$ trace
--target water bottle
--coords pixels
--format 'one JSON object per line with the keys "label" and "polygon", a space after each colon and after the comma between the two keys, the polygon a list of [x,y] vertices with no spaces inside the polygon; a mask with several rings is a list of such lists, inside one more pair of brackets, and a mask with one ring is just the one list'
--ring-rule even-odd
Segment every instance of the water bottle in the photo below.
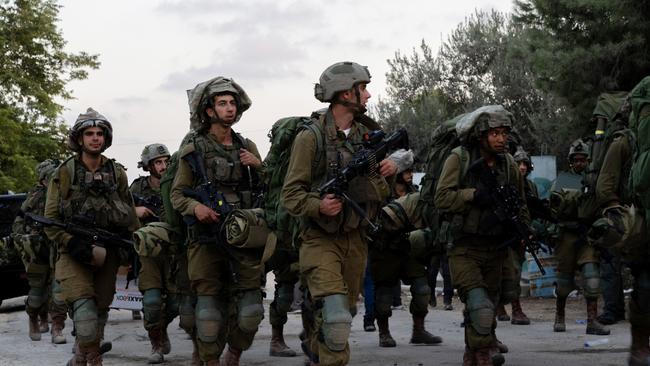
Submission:
{"label": "water bottle", "polygon": [[584,344],[585,349],[586,348],[589,348],[607,344],[609,343],[609,338],[599,338],[601,339],[590,340],[586,340]]}

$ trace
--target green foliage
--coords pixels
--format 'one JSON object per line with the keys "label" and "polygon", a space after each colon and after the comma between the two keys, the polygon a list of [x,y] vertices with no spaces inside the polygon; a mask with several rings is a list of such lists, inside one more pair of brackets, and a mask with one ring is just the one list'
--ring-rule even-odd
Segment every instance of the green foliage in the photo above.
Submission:
{"label": "green foliage", "polygon": [[65,152],[64,143],[66,132],[65,126],[57,119],[62,110],[62,106],[56,102],[56,98],[69,99],[73,97],[65,85],[70,81],[86,79],[88,68],[96,69],[99,65],[98,56],[81,52],[77,54],[64,52],[65,41],[56,25],[59,8],[55,0],[0,0],[0,132],[0,192],[9,190],[18,191],[25,191],[35,183],[35,167],[38,162],[48,158],[62,158]]}

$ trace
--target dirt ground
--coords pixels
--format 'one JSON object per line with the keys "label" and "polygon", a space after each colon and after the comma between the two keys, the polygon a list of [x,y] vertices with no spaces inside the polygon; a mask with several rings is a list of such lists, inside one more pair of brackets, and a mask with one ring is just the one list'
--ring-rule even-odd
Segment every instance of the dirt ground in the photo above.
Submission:
{"label": "dirt ground", "polygon": [[[625,365],[629,344],[629,323],[624,322],[611,326],[612,334],[608,336],[586,336],[584,322],[586,312],[583,298],[569,298],[567,310],[567,333],[554,333],[552,329],[554,299],[542,299],[526,298],[522,301],[524,310],[533,322],[528,326],[512,325],[508,322],[500,322],[497,329],[497,336],[511,348],[506,357],[506,365],[582,365],[586,366],[603,365]],[[417,346],[409,345],[411,321],[407,308],[394,310],[391,320],[392,333],[398,344],[396,348],[379,348],[377,332],[364,332],[362,326],[363,302],[359,302],[359,313],[354,319],[350,341],[352,352],[350,365],[461,365],[463,349],[462,304],[454,298],[454,311],[444,311],[440,307],[431,308],[426,323],[428,330],[443,337],[443,344],[435,346]],[[65,333],[70,343],[63,345],[50,344],[50,334],[44,334],[41,342],[30,342],[27,333],[27,317],[22,306],[23,298],[5,301],[0,309],[0,366],[25,365],[63,365],[70,357],[72,337],[68,334],[72,325],[70,319],[66,323]],[[145,365],[150,345],[141,321],[131,320],[131,311],[111,310],[105,337],[113,342],[113,350],[104,356],[104,365]],[[268,357],[268,346],[271,332],[267,317],[262,324],[251,349],[245,352],[241,361],[241,365],[303,365],[303,356],[282,359]],[[177,320],[169,326],[173,349],[166,359],[166,365],[188,365],[191,352],[191,342],[180,328]],[[291,313],[285,331],[287,344],[298,351],[299,346],[298,335],[301,329],[300,313]],[[608,339],[606,344],[590,348],[584,346],[585,340]]]}

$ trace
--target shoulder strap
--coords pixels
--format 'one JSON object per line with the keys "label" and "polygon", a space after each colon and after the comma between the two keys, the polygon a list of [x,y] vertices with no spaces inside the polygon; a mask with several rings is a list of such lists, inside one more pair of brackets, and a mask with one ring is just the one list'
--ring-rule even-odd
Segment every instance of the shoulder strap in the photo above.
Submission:
{"label": "shoulder strap", "polygon": [[303,125],[303,128],[310,131],[314,134],[316,141],[316,149],[314,161],[312,163],[312,169],[316,168],[319,164],[322,158],[324,143],[325,145],[323,134],[321,130],[313,120],[312,121]]}
{"label": "shoulder strap", "polygon": [[74,156],[69,156],[59,167],[59,173],[58,180],[59,178],[60,197],[67,197],[69,193],[70,188],[72,188],[74,176],[75,176],[75,161]]}
{"label": "shoulder strap", "polygon": [[469,169],[470,163],[470,155],[468,150],[462,146],[458,146],[451,150],[451,153],[456,155],[459,157],[461,164],[461,173],[459,177],[459,183],[463,181]]}

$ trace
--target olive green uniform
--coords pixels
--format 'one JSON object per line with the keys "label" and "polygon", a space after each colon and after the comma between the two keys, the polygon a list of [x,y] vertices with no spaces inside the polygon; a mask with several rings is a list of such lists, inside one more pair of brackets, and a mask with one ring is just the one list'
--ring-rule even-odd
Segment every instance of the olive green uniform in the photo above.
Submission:
{"label": "olive green uniform", "polygon": [[[217,239],[211,231],[213,226],[198,223],[188,227],[188,271],[192,289],[197,294],[196,320],[199,356],[204,361],[215,360],[219,358],[226,344],[240,351],[249,349],[263,315],[262,300],[260,287],[263,266],[259,266],[259,253],[233,249],[227,253],[215,243]],[[221,145],[212,134],[198,134],[193,137],[192,142],[184,146],[181,151],[177,172],[172,185],[171,202],[175,209],[185,216],[194,217],[194,209],[200,202],[183,194],[184,189],[194,189],[202,183],[200,178],[194,174],[185,157],[196,151],[203,160],[209,181],[213,183],[213,187],[224,195],[225,203],[235,208],[253,208],[253,188],[249,185],[255,171],[242,165],[239,159],[240,149],[244,148],[260,158],[256,145],[251,141],[243,138],[232,132],[233,145]],[[225,217],[221,217],[221,221],[215,225],[219,225]]]}
{"label": "olive green uniform", "polygon": [[[353,153],[362,146],[362,135],[369,130],[357,120],[353,121],[348,135],[336,129],[330,109],[316,122],[324,136],[316,136],[311,130],[304,130],[296,136],[282,193],[282,200],[289,213],[302,219],[303,227],[300,237],[299,263],[301,274],[305,279],[314,304],[315,329],[309,336],[311,352],[317,356],[321,365],[347,365],[350,352],[347,340],[350,330],[351,316],[350,310],[354,313],[366,263],[367,247],[363,221],[347,203],[338,215],[331,217],[320,214],[319,207],[321,199],[315,188],[334,175],[333,171],[343,167],[351,158]],[[381,203],[389,196],[389,186],[383,177],[376,174],[372,177],[355,177],[349,184],[348,195],[362,207],[371,218],[376,215]],[[324,138],[326,148],[323,156],[316,156],[318,138]]]}
{"label": "olive green uniform", "polygon": [[[42,228],[27,224],[19,215],[14,222],[12,229],[12,237],[20,254],[25,267],[30,288],[26,302],[26,311],[31,318],[39,316],[47,325],[48,302],[50,307],[49,311],[53,322],[63,326],[66,319],[67,307],[61,296],[61,288],[54,279],[54,271],[57,254],[52,242],[46,236]],[[21,207],[22,213],[31,213],[42,216],[45,208],[47,187],[39,184],[29,192]]]}
{"label": "olive green uniform", "polygon": [[[120,165],[102,155],[99,169],[95,172],[90,172],[80,159],[80,155],[76,154],[61,165],[56,171],[48,187],[47,200],[44,213],[46,217],[63,222],[74,221],[74,216],[81,215],[93,221],[97,227],[119,233],[125,238],[130,238],[131,234],[139,225],[135,212],[132,198],[128,190],[128,184],[125,171]],[[46,227],[45,232],[56,245],[59,255],[56,265],[55,276],[62,289],[62,296],[71,308],[79,346],[87,346],[98,345],[108,316],[108,309],[114,297],[117,268],[126,260],[126,253],[115,247],[107,246],[105,262],[100,268],[79,262],[68,253],[68,243],[74,236],[57,227]]]}
{"label": "olive green uniform", "polygon": [[[453,246],[448,252],[450,270],[454,287],[458,289],[461,300],[465,303],[465,342],[470,351],[490,348],[496,346],[495,327],[495,304],[498,304],[504,263],[507,257],[507,248],[502,248],[501,244],[511,238],[508,228],[493,220],[493,213],[491,207],[481,207],[473,203],[474,195],[478,181],[472,174],[463,174],[463,166],[458,147],[450,155],[445,162],[440,176],[435,195],[436,208],[447,211],[453,225],[459,227]],[[524,201],[524,180],[519,172],[516,164],[510,155],[498,156],[493,168],[499,184],[511,184],[516,186]],[[527,209],[522,204],[521,215],[525,222],[529,221]],[[474,161],[478,156],[478,151],[471,151],[469,161]]]}

